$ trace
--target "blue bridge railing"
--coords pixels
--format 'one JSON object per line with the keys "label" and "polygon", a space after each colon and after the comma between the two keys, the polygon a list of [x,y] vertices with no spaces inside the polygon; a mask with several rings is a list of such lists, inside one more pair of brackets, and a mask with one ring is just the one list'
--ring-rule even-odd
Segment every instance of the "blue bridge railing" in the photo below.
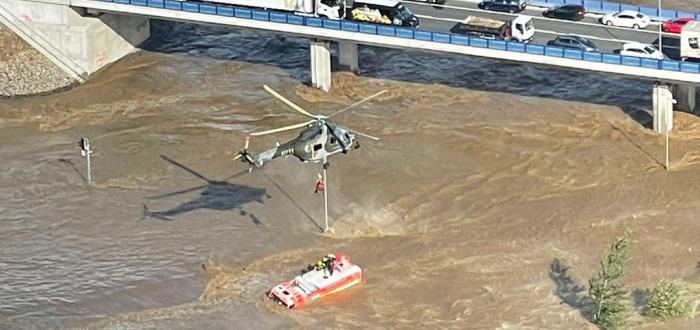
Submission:
{"label": "blue bridge railing", "polygon": [[254,10],[223,5],[186,2],[167,0],[95,0],[97,1],[108,2],[205,14],[289,24],[361,33],[365,34],[386,36],[484,48],[539,55],[618,65],[700,74],[700,63],[681,62],[670,60],[659,60],[624,56],[610,53],[588,52],[557,47],[504,41],[474,37],[457,34],[434,32],[405,28],[345,21],[332,20],[259,10]]}
{"label": "blue bridge railing", "polygon": [[554,7],[566,4],[572,4],[583,5],[587,11],[605,13],[616,12],[624,10],[631,10],[640,12],[654,18],[659,18],[665,20],[685,17],[689,17],[700,21],[700,13],[689,12],[671,9],[663,9],[659,12],[658,8],[633,5],[601,1],[583,0],[528,0],[529,3]]}

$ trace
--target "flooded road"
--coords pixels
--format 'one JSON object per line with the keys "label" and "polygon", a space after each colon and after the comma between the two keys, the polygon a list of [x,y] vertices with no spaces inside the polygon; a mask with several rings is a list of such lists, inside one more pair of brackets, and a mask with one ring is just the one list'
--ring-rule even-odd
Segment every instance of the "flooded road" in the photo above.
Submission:
{"label": "flooded road", "polygon": [[[488,60],[360,47],[360,74],[334,73],[333,90],[327,94],[303,85],[308,79],[308,41],[248,31],[154,21],[152,38],[143,51],[115,64],[81,87],[56,95],[0,101],[0,158],[2,162],[0,193],[0,328],[18,329],[87,328],[109,329],[376,328],[575,329],[589,326],[580,312],[555,294],[559,284],[548,273],[555,259],[566,260],[582,285],[595,270],[598,257],[616,234],[629,226],[637,235],[627,283],[633,287],[650,287],[662,277],[683,277],[692,273],[698,259],[697,184],[700,123],[695,116],[677,112],[671,155],[673,172],[663,170],[663,139],[643,127],[650,124],[651,83],[624,78],[524,66]],[[245,133],[297,123],[305,119],[264,92],[265,83],[313,113],[327,114],[384,89],[388,93],[336,119],[339,123],[382,139],[362,142],[363,148],[330,158],[329,198],[333,233],[319,234],[323,224],[323,199],[312,192],[320,164],[304,164],[290,157],[267,163],[264,170],[247,173],[247,165],[231,160],[243,146]],[[345,252],[367,271],[364,285],[292,313],[264,300],[262,293],[327,252]],[[75,144],[83,136],[91,139],[93,185],[86,185],[85,161]],[[297,135],[294,131],[251,140],[251,151],[260,151]],[[675,323],[673,328],[695,328],[697,321]]]}

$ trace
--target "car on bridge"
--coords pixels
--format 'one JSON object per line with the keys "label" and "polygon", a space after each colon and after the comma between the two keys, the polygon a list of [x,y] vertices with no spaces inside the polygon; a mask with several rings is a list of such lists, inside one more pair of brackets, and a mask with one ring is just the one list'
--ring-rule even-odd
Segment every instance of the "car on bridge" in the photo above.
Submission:
{"label": "car on bridge", "polygon": [[498,11],[502,11],[512,13],[520,12],[526,8],[526,0],[484,0],[478,4],[478,8],[482,9]]}
{"label": "car on bridge", "polygon": [[643,29],[647,27],[651,22],[650,17],[646,15],[636,11],[628,10],[624,10],[619,12],[606,14],[600,20],[601,23],[609,26],[628,27],[636,29]]}
{"label": "car on bridge", "polygon": [[619,52],[620,55],[637,57],[655,59],[660,60],[664,60],[665,58],[664,54],[653,46],[654,45],[635,42],[625,43],[622,48]]}
{"label": "car on bridge", "polygon": [[694,20],[694,18],[688,17],[683,17],[672,20],[666,21],[662,23],[662,32],[680,33],[684,25],[688,23],[689,22]]}
{"label": "car on bridge", "polygon": [[584,18],[586,11],[585,7],[580,5],[572,4],[568,4],[559,6],[545,10],[542,15],[549,18],[565,19],[566,20],[579,21]]}
{"label": "car on bridge", "polygon": [[561,35],[552,40],[548,41],[547,44],[549,46],[556,46],[560,47],[577,49],[589,52],[598,51],[598,47],[591,41],[581,36],[575,35]]}
{"label": "car on bridge", "polygon": [[446,0],[409,0],[407,1],[424,2],[429,4],[433,4],[444,5],[446,2]]}

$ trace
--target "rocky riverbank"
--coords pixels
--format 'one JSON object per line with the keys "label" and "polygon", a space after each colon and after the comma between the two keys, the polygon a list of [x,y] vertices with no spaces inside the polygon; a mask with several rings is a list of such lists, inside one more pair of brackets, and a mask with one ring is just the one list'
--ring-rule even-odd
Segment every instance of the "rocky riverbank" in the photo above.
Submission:
{"label": "rocky riverbank", "polygon": [[54,64],[12,32],[5,26],[0,24],[0,97],[12,97],[47,93],[67,88],[73,84],[74,80]]}

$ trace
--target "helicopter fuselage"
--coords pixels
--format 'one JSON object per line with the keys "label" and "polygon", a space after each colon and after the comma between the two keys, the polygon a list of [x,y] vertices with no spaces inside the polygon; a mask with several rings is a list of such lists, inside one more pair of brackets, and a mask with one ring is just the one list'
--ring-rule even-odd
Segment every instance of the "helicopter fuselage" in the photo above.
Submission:
{"label": "helicopter fuselage", "polygon": [[330,122],[325,122],[320,121],[310,124],[300,132],[299,136],[294,139],[262,152],[253,157],[256,166],[261,166],[266,162],[275,158],[292,155],[305,162],[319,162],[330,156],[339,152],[346,152],[354,147],[358,147],[355,134],[343,127]]}

